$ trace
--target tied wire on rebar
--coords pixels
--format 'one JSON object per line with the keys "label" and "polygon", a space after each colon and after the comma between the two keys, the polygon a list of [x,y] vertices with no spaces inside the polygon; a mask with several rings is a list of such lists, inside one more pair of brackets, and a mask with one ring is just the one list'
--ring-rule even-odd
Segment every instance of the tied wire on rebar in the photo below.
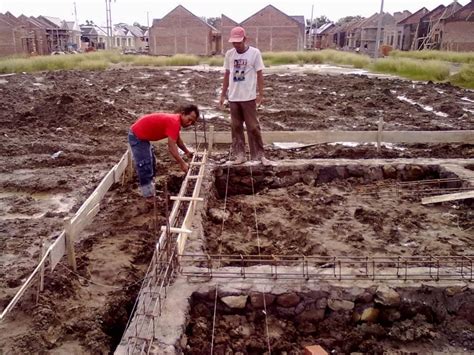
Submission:
{"label": "tied wire on rebar", "polygon": [[[253,172],[252,165],[250,165],[250,169],[252,193],[253,208],[255,223],[255,233],[257,238],[258,254],[261,255],[261,251],[259,233],[257,213],[256,204],[255,190],[254,185]],[[269,353],[271,355],[271,349],[269,333],[268,318],[268,314],[266,302],[266,295],[264,291],[262,291],[262,295],[264,308],[265,322],[267,342],[267,345]]]}
{"label": "tied wire on rebar", "polygon": [[462,178],[450,178],[430,179],[410,181],[393,181],[395,182],[385,181],[376,183],[375,186],[361,186],[356,188],[357,193],[362,196],[372,197],[373,196],[384,197],[403,196],[413,196],[418,197],[452,193],[472,191],[473,189],[474,178],[470,177]]}
{"label": "tied wire on rebar", "polygon": [[[219,239],[218,249],[220,253],[222,249],[222,234],[223,234],[226,217],[227,200],[228,194],[228,190],[230,171],[230,164],[228,164],[227,169],[226,182],[224,198],[223,215],[221,227],[221,231]],[[217,312],[217,308],[218,290],[219,284],[217,281],[216,285],[214,305],[213,320],[212,332],[211,339],[211,355],[215,354],[214,353],[215,328]],[[232,147],[229,151],[229,162],[232,155]]]}

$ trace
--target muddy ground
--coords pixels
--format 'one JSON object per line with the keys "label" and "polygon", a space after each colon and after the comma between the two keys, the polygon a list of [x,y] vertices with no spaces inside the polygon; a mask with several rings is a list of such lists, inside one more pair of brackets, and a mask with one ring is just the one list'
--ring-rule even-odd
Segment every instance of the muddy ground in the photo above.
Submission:
{"label": "muddy ground", "polygon": [[[0,77],[0,214],[0,303],[2,311],[37,263],[42,242],[51,243],[62,230],[64,217],[72,216],[126,149],[126,134],[130,125],[139,115],[155,111],[172,111],[178,103],[195,102],[202,107],[208,124],[214,124],[217,130],[229,129],[229,113],[216,108],[221,78],[221,73],[184,69],[174,70],[128,69],[117,68],[103,72],[62,71],[47,73],[6,75]],[[45,293],[40,294],[38,304],[34,300],[34,288],[0,327],[0,349],[7,353],[22,353],[46,351],[53,353],[109,352],[118,341],[150,257],[155,237],[152,230],[152,209],[139,196],[135,182],[124,186],[117,184],[107,196],[95,223],[82,234],[77,246],[78,274],[71,274],[64,259],[52,274],[47,273]],[[357,76],[330,76],[303,74],[273,74],[266,76],[266,102],[259,111],[262,129],[269,130],[346,129],[355,130],[370,130],[376,128],[379,117],[383,115],[387,129],[435,130],[474,129],[474,93],[447,85],[424,84],[398,80],[386,80]],[[326,145],[294,152],[277,150],[269,154],[276,159],[284,157],[371,157],[376,149],[371,147],[354,148]],[[473,145],[453,146],[452,145],[405,147],[404,156],[472,157]],[[159,155],[159,186],[168,180],[172,190],[177,191],[182,175],[164,150]],[[377,156],[392,156],[394,149],[388,149]],[[157,217],[162,222],[164,212],[161,206]]]}
{"label": "muddy ground", "polygon": [[386,180],[370,183],[361,183],[356,177],[340,181],[335,181],[315,186],[311,184],[299,183],[286,188],[265,188],[254,195],[241,194],[228,197],[226,201],[226,219],[224,223],[218,211],[224,211],[224,199],[215,200],[209,204],[208,220],[205,224],[207,243],[206,251],[210,254],[237,255],[309,255],[358,257],[369,255],[375,257],[386,256],[388,251],[392,256],[442,255],[470,255],[474,253],[474,244],[472,203],[459,201],[443,204],[421,205],[419,188],[400,191],[395,180]]}

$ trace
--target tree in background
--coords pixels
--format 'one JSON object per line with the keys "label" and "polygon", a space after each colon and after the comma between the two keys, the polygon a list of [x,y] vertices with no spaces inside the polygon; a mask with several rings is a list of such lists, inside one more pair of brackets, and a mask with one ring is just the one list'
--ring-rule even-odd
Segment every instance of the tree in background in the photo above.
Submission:
{"label": "tree in background", "polygon": [[319,28],[324,25],[332,22],[329,18],[324,15],[321,16],[314,19],[313,18],[312,24],[310,19],[306,19],[306,24],[307,34],[309,30],[309,27],[311,27],[311,29]]}
{"label": "tree in background", "polygon": [[360,20],[364,19],[364,17],[357,15],[359,16],[347,16],[342,18],[338,20],[336,24],[339,25],[349,22],[353,21],[354,20]]}
{"label": "tree in background", "polygon": [[135,22],[134,21],[133,26],[140,28],[143,32],[146,32],[148,30],[148,26],[142,25],[139,24],[141,23]]}

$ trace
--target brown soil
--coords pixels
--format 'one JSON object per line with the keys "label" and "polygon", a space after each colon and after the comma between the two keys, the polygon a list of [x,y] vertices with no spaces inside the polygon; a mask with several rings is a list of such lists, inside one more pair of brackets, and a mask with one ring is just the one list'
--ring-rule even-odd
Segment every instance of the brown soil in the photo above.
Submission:
{"label": "brown soil", "polygon": [[[155,111],[173,111],[177,104],[192,100],[202,106],[208,123],[214,124],[217,130],[228,129],[228,113],[215,108],[222,74],[211,72],[195,72],[190,70],[114,69],[102,72],[61,71],[44,73],[3,76],[0,81],[0,188],[0,310],[5,307],[37,263],[42,242],[51,243],[62,229],[64,216],[72,216],[126,149],[126,136],[129,126],[139,115]],[[79,275],[71,274],[64,259],[53,273],[47,273],[45,292],[40,295],[38,304],[30,298],[36,293],[33,288],[6,320],[0,324],[0,348],[7,353],[28,353],[45,351],[69,353],[80,352],[108,352],[113,348],[121,334],[150,257],[155,235],[152,229],[152,209],[137,193],[137,184],[133,183],[125,186],[116,185],[107,196],[95,223],[81,235],[77,248]],[[260,111],[261,124],[265,130],[300,129],[373,129],[382,113],[389,129],[435,130],[442,129],[474,129],[473,93],[447,85],[417,84],[399,80],[390,81],[353,76],[330,77],[315,75],[284,76],[274,74],[266,76],[266,104]],[[176,191],[182,175],[164,150],[159,152],[159,185],[167,179]],[[472,146],[461,148],[443,146],[431,156],[472,156]],[[446,119],[396,98],[402,95],[450,115]],[[352,148],[340,154],[337,147],[328,147],[313,153],[330,157],[351,155]],[[420,148],[424,154],[429,154],[430,146]],[[160,206],[159,218],[161,222],[165,211]]]}
{"label": "brown soil", "polygon": [[[471,204],[457,201],[441,205],[421,205],[419,196],[413,191],[397,191],[396,181],[385,180],[370,184],[359,183],[354,177],[343,181],[336,181],[316,186],[298,183],[287,188],[265,189],[254,195],[237,195],[228,197],[226,203],[227,218],[223,225],[222,220],[214,217],[213,211],[223,211],[224,200],[216,200],[209,204],[209,218],[205,225],[207,236],[207,253],[212,254],[237,255],[241,254],[268,255],[373,256],[385,256],[388,250],[391,255],[409,256],[424,255],[470,255],[474,253],[472,227],[473,212]],[[257,218],[258,236],[255,232],[255,218]]]}

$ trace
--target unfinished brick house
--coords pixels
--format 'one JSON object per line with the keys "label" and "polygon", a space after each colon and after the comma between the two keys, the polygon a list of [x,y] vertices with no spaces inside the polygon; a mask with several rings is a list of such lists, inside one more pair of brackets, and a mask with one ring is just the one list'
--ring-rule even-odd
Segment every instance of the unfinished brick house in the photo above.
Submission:
{"label": "unfinished brick house", "polygon": [[394,45],[394,48],[406,51],[411,49],[414,45],[416,40],[420,22],[420,19],[430,11],[424,7],[411,15],[397,23],[397,38],[396,45]]}
{"label": "unfinished brick house", "polygon": [[335,27],[335,23],[327,23],[319,27],[316,31],[316,37],[314,43],[313,48],[320,49],[328,48],[330,43],[330,38],[329,33],[331,29]]}
{"label": "unfinished brick house", "polygon": [[16,21],[11,19],[7,14],[0,14],[0,56],[7,56],[12,55],[21,54],[26,52],[23,39],[27,36],[27,31],[21,24]]}
{"label": "unfinished brick house", "polygon": [[268,5],[239,24],[246,29],[249,44],[258,47],[262,52],[269,51],[298,51],[304,49],[305,26],[304,21],[300,22],[297,18],[289,16],[271,5]]}
{"label": "unfinished brick house", "polygon": [[153,55],[171,55],[178,54],[211,55],[221,51],[220,46],[221,41],[220,34],[217,29],[207,23],[180,5],[179,5],[161,19],[154,20],[149,32],[149,53]]}
{"label": "unfinished brick house", "polygon": [[235,21],[223,14],[222,14],[217,28],[219,31],[221,35],[220,37],[221,41],[220,47],[221,49],[224,54],[227,50],[232,48],[232,44],[228,42],[228,40],[230,36],[230,32],[232,28],[239,25],[238,22]]}
{"label": "unfinished brick house", "polygon": [[426,14],[420,19],[419,28],[417,34],[417,38],[414,49],[440,49],[444,28],[444,20],[451,16],[463,7],[456,1],[447,6],[441,5]]}
{"label": "unfinished brick house", "polygon": [[24,25],[28,32],[27,44],[26,45],[28,53],[31,54],[45,55],[50,53],[48,46],[48,37],[45,26],[33,17],[28,17],[24,15],[17,17]]}
{"label": "unfinished brick house", "polygon": [[347,38],[347,32],[350,26],[354,24],[357,21],[352,21],[350,22],[344,23],[339,25],[335,25],[332,29],[328,30],[327,35],[328,33],[328,47],[325,48],[339,49],[343,48],[346,46]]}
{"label": "unfinished brick house", "polygon": [[445,50],[460,51],[474,51],[474,1],[472,1],[455,13],[444,20],[444,32],[442,36],[441,49]]}
{"label": "unfinished brick house", "polygon": [[400,48],[401,43],[402,31],[399,30],[398,23],[412,15],[412,13],[406,10],[402,12],[395,12],[393,16],[396,22],[386,25],[384,29],[384,37],[383,44],[388,45],[392,48],[396,49]]}
{"label": "unfinished brick house", "polygon": [[355,19],[355,20],[351,21],[346,28],[346,35],[345,44],[344,48],[346,49],[353,50],[361,47],[361,36],[362,28],[363,24],[369,19],[363,19],[359,20]]}
{"label": "unfinished brick house", "polygon": [[[373,54],[378,46],[382,43],[384,36],[384,30],[385,26],[390,25],[394,25],[395,21],[394,17],[388,13],[384,13],[382,14],[375,14],[359,25],[361,29],[361,45],[360,47],[361,51],[369,54]],[[377,46],[377,34],[378,24],[381,16],[382,18],[381,26],[382,24],[380,40],[379,38],[380,43]]]}

